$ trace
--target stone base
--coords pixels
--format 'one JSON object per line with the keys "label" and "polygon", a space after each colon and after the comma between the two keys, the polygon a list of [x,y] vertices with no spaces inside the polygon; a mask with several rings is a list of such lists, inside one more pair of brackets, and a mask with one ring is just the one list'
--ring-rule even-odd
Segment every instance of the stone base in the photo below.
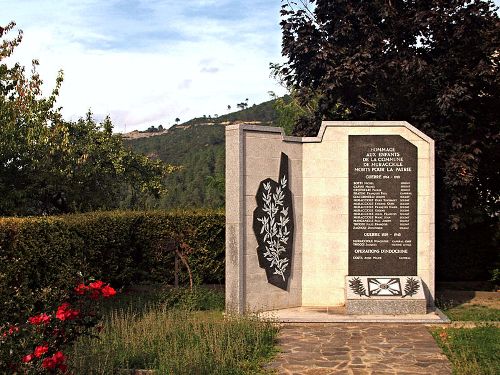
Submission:
{"label": "stone base", "polygon": [[262,318],[281,323],[378,323],[391,324],[395,323],[416,324],[447,324],[451,322],[438,308],[433,311],[428,311],[427,314],[408,314],[390,315],[386,314],[374,315],[364,315],[346,314],[346,310],[345,306],[336,306],[334,307],[300,307],[283,309],[260,312],[258,316]]}
{"label": "stone base", "polygon": [[353,315],[392,315],[423,314],[427,314],[427,302],[424,295],[422,284],[422,280],[417,276],[346,276],[346,313]]}
{"label": "stone base", "polygon": [[427,313],[426,304],[426,300],[404,300],[386,299],[384,300],[348,300],[346,304],[346,313],[350,315],[392,315],[415,314],[419,314],[423,315]]}

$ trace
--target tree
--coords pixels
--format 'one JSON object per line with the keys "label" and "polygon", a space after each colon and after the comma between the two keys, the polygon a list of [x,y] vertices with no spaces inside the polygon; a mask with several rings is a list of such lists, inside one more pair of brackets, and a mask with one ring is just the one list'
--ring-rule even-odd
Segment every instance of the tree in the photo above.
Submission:
{"label": "tree", "polygon": [[298,6],[289,1],[282,1],[282,53],[289,60],[281,65],[274,65],[275,71],[302,105],[316,108],[312,113],[305,113],[296,123],[294,131],[297,135],[316,135],[322,120],[348,119],[357,120],[406,120],[436,140],[439,213],[443,214],[440,219],[456,228],[470,222],[498,216],[500,211],[499,133],[500,89],[499,71],[500,21],[491,1],[443,1],[378,0],[362,2],[343,0],[314,0]]}
{"label": "tree", "polygon": [[273,122],[276,126],[281,127],[287,135],[292,135],[295,126],[299,119],[312,115],[317,106],[317,102],[310,102],[305,105],[301,105],[297,96],[293,91],[290,94],[283,97],[278,97],[274,92],[270,91],[269,94],[273,100],[273,104],[276,114],[276,118]]}
{"label": "tree", "polygon": [[177,125],[180,121],[180,118],[177,117],[175,120],[175,121]]}
{"label": "tree", "polygon": [[237,104],[237,108],[240,108],[242,110],[247,108],[248,107],[248,103],[244,102],[239,103]]}
{"label": "tree", "polygon": [[[159,161],[153,161],[124,147],[120,136],[112,134],[113,125],[108,117],[100,124],[96,124],[90,112],[77,122],[63,121],[59,109],[54,107],[62,81],[62,71],[58,76],[54,90],[47,99],[42,96],[41,88],[42,82],[36,70],[38,63],[35,59],[30,76],[26,74],[25,68],[16,63],[11,67],[0,63],[0,215],[34,215],[116,208],[121,197],[129,191],[137,197],[150,194],[159,195],[164,191],[163,178],[173,169]],[[20,32],[16,38],[2,41],[0,45],[0,62],[11,54],[23,39]],[[0,30],[0,38],[13,29],[15,23],[11,23]]]}

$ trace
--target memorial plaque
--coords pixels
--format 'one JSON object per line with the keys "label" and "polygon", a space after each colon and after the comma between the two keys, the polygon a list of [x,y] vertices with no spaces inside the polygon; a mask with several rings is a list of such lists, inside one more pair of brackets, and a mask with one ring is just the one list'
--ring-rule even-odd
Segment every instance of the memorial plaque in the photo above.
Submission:
{"label": "memorial plaque", "polygon": [[371,276],[394,275],[417,275],[417,147],[398,135],[349,135],[349,275]]}

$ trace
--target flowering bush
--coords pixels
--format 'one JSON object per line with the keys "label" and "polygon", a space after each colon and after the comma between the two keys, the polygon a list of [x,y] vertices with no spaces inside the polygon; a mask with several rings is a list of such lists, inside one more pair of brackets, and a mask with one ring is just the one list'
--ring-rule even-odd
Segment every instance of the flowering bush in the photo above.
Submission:
{"label": "flowering bush", "polygon": [[71,298],[58,306],[54,313],[42,313],[28,317],[26,323],[0,326],[0,372],[16,374],[57,374],[66,373],[68,369],[66,356],[63,351],[80,336],[93,334],[94,328],[100,319],[98,299],[113,297],[117,292],[108,284],[98,280],[88,284],[82,283],[75,288]]}

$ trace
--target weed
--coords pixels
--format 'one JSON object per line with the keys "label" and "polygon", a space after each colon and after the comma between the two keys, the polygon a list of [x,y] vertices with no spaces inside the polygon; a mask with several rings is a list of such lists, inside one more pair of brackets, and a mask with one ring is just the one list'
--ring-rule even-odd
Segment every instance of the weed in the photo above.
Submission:
{"label": "weed", "polygon": [[141,314],[131,309],[114,311],[110,315],[104,329],[97,338],[84,338],[75,345],[72,363],[75,374],[114,374],[118,369],[129,368],[156,369],[159,374],[251,374],[261,372],[260,365],[264,359],[269,358],[274,351],[274,341],[277,334],[277,328],[272,322],[259,320],[252,316],[229,316],[224,318],[220,312],[212,311],[199,312],[175,309],[171,310],[164,305],[152,306]]}

